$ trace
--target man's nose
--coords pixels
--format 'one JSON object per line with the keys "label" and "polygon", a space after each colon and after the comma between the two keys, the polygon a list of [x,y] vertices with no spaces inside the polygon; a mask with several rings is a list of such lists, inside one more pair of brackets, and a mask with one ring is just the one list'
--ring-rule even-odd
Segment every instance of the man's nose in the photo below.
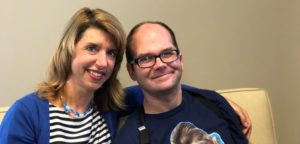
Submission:
{"label": "man's nose", "polygon": [[166,65],[167,64],[163,62],[160,57],[156,57],[155,59],[155,63],[153,67],[154,68],[159,68]]}

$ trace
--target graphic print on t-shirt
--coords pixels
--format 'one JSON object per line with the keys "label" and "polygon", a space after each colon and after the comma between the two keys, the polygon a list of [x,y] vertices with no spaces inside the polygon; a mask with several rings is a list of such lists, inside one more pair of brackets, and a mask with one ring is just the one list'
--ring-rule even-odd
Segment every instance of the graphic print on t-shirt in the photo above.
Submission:
{"label": "graphic print on t-shirt", "polygon": [[173,144],[181,144],[188,143],[199,144],[197,143],[206,144],[224,144],[224,143],[219,134],[215,132],[209,134],[203,130],[197,127],[193,124],[189,122],[181,122],[177,124],[177,125],[172,131],[170,138],[170,143]]}

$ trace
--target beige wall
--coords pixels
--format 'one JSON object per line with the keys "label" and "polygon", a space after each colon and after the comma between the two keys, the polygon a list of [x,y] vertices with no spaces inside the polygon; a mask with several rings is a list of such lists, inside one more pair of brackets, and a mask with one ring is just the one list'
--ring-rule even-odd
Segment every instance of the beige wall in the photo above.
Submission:
{"label": "beige wall", "polygon": [[[249,1],[231,0],[222,1],[194,0],[185,1],[179,0],[166,0],[162,1],[154,0],[122,0],[118,1],[96,0],[92,1],[66,0],[53,0],[49,1],[31,0],[0,0],[0,47],[1,51],[0,62],[1,69],[0,82],[0,106],[9,106],[17,99],[34,89],[37,83],[43,80],[46,67],[50,57],[60,38],[67,21],[76,10],[84,6],[103,8],[118,17],[127,31],[136,23],[145,20],[158,20],[163,21],[170,25],[176,33],[185,61],[185,68],[183,82],[204,88],[213,89],[220,89],[244,87],[257,87],[266,88],[269,92],[273,108],[279,143],[300,144],[300,117],[299,113],[300,91],[300,56],[300,46],[299,42],[300,34],[300,3],[296,0],[253,0]],[[121,80],[125,86],[134,84],[128,77],[124,66],[120,74]]]}

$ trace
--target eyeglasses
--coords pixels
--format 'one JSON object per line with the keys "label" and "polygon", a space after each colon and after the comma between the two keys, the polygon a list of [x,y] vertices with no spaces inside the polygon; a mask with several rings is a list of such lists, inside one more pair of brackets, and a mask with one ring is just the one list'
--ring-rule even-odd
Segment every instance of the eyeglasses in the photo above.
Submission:
{"label": "eyeglasses", "polygon": [[165,63],[169,63],[174,61],[178,59],[179,55],[179,50],[167,50],[160,53],[161,54],[154,56],[156,55],[146,55],[135,59],[130,62],[130,64],[136,64],[141,68],[148,68],[154,66],[156,62],[157,57],[159,57],[161,61]]}

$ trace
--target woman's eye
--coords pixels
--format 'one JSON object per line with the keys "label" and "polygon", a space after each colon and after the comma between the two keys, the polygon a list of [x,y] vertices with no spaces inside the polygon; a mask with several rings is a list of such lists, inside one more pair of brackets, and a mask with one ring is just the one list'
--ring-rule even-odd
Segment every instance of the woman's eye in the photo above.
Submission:
{"label": "woman's eye", "polygon": [[110,50],[112,51],[108,51],[108,55],[112,57],[116,57],[117,53],[117,51],[115,50]]}
{"label": "woman's eye", "polygon": [[97,51],[97,48],[95,47],[88,47],[87,50],[92,51]]}
{"label": "woman's eye", "polygon": [[89,46],[85,48],[87,49],[85,50],[88,50],[90,52],[97,52],[98,50],[98,48],[94,46]]}

